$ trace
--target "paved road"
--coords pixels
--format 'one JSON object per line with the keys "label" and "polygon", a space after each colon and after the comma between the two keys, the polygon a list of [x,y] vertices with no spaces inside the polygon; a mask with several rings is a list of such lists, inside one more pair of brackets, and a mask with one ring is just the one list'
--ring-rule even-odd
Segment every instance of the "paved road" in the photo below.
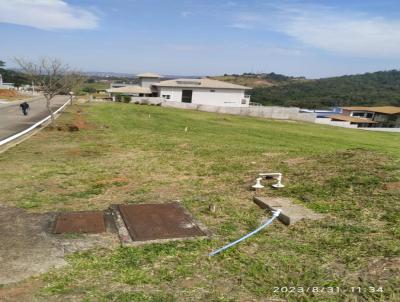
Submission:
{"label": "paved road", "polygon": [[[30,107],[27,117],[23,115],[19,106],[23,101],[14,102],[11,104],[0,104],[0,140],[4,139],[25,129],[29,127],[49,115],[49,114],[46,108],[46,103],[44,97],[36,97],[31,100],[28,100]],[[53,111],[57,109],[63,105],[69,98],[69,96],[56,96],[52,101],[52,106]]]}

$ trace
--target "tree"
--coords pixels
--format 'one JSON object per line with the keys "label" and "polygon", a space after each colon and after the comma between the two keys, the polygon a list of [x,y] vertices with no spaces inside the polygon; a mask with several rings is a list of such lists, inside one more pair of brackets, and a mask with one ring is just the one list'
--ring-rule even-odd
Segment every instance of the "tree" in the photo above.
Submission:
{"label": "tree", "polygon": [[51,108],[51,102],[56,95],[63,94],[68,94],[73,91],[74,91],[83,83],[84,77],[59,60],[54,58],[42,58],[37,62],[27,61],[23,59],[17,58],[15,60],[20,67],[22,71],[42,92],[46,100],[46,107],[51,117],[51,123],[54,123],[54,114]]}
{"label": "tree", "polygon": [[0,68],[5,66],[5,62],[1,60],[0,61]]}
{"label": "tree", "polygon": [[88,93],[92,93],[90,94],[95,93],[97,92],[96,88],[88,86],[87,86],[83,88],[82,91]]}

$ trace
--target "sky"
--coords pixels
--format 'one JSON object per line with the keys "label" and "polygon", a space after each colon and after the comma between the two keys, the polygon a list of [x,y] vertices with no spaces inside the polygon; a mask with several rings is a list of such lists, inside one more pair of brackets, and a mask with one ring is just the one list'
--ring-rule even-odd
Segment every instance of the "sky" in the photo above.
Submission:
{"label": "sky", "polygon": [[292,0],[179,0],[0,0],[0,60],[4,60],[10,68],[15,66],[13,58],[17,57],[35,61],[42,57],[58,58],[73,67],[82,71],[96,71],[130,73],[151,72],[172,75],[212,75],[251,72],[271,72],[314,78],[396,69],[400,67],[400,0],[322,0],[316,1]]}

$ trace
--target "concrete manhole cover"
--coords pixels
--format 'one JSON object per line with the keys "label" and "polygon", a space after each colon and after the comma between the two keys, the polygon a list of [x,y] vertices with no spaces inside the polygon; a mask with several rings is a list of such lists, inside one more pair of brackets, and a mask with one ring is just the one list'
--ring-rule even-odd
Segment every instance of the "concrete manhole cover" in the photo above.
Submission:
{"label": "concrete manhole cover", "polygon": [[54,226],[53,233],[57,234],[66,233],[101,233],[106,232],[106,228],[104,216],[104,211],[86,211],[84,212],[76,212],[60,213],[57,217]]}
{"label": "concrete manhole cover", "polygon": [[146,204],[118,205],[118,209],[129,233],[129,234],[133,241],[144,241],[162,239],[170,239],[191,237],[200,236],[206,236],[206,234],[194,221],[186,210],[178,203],[166,203],[164,204]]}

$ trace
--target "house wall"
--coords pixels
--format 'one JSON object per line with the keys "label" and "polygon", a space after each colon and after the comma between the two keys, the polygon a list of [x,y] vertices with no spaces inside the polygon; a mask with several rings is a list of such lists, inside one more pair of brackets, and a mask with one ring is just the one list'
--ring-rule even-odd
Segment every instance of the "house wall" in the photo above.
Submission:
{"label": "house wall", "polygon": [[400,115],[390,115],[386,114],[376,113],[374,118],[374,122],[375,121],[382,123],[383,123],[382,127],[400,127]]}
{"label": "house wall", "polygon": [[[234,107],[248,107],[249,105],[250,98],[245,98],[245,90],[229,89],[217,89],[195,88],[178,88],[160,87],[160,96],[167,95],[171,97],[166,101],[181,102],[182,98],[182,90],[193,90],[192,99],[192,104],[203,105],[217,106]],[[242,99],[245,99],[246,103],[242,104]]]}
{"label": "house wall", "polygon": [[160,79],[156,78],[140,78],[140,86],[145,87],[150,87],[152,85],[160,82]]}
{"label": "house wall", "polygon": [[2,83],[4,84],[0,85],[0,89],[5,89],[7,90],[14,89],[14,84],[10,83]]}
{"label": "house wall", "polygon": [[159,96],[161,97],[165,96],[169,96],[169,98],[164,97],[166,101],[172,101],[181,102],[182,95],[182,91],[180,88],[168,87],[160,87],[158,88],[159,92]]}
{"label": "house wall", "polygon": [[342,110],[342,114],[345,115],[350,116],[352,111],[351,110],[343,109]]}
{"label": "house wall", "polygon": [[329,118],[316,118],[315,121],[315,123],[319,124],[323,124],[333,126],[335,126],[347,128],[356,128],[359,126],[349,123],[351,122],[345,121],[333,121]]}

